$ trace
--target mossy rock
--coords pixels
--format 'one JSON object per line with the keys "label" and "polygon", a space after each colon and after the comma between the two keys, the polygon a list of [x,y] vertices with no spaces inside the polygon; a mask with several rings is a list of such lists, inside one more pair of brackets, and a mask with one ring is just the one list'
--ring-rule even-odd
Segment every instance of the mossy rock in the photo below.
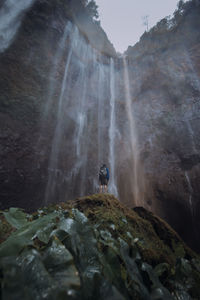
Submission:
{"label": "mossy rock", "polygon": [[105,194],[95,194],[64,203],[49,206],[39,210],[30,216],[20,209],[11,208],[9,211],[1,212],[0,217],[4,226],[4,233],[1,238],[0,253],[1,293],[3,300],[11,299],[44,299],[44,295],[49,299],[149,299],[200,299],[200,258],[186,246],[174,230],[165,222],[150,212],[142,208],[129,209],[119,202],[113,195]]}

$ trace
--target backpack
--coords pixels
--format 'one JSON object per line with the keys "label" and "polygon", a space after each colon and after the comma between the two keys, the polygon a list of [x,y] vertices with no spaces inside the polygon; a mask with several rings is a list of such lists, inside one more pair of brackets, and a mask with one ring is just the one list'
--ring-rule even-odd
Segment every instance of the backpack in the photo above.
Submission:
{"label": "backpack", "polygon": [[106,167],[102,167],[101,166],[99,175],[104,178],[107,178],[107,171]]}

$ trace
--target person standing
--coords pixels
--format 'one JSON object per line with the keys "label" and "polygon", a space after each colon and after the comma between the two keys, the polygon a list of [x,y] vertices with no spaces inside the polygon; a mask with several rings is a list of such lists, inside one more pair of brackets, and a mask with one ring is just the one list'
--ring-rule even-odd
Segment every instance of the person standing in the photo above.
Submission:
{"label": "person standing", "polygon": [[100,188],[100,193],[107,193],[108,189],[109,174],[109,170],[106,165],[107,164],[103,164],[100,168],[99,174]]}

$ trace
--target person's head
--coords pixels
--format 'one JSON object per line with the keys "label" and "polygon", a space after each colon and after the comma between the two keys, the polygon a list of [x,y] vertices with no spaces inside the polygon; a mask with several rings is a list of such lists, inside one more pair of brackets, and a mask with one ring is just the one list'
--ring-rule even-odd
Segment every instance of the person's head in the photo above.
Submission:
{"label": "person's head", "polygon": [[103,164],[103,167],[106,167],[106,164]]}

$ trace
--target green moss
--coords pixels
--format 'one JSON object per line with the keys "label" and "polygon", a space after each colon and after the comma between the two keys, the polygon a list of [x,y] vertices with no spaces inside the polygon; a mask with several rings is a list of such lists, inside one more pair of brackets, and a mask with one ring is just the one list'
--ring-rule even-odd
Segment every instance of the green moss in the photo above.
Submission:
{"label": "green moss", "polygon": [[[22,227],[12,234],[13,229],[5,219],[3,213],[1,214],[2,238],[1,255],[3,259],[2,271],[5,275],[10,264],[19,269],[20,255],[31,255],[37,265],[38,272],[43,273],[43,263],[48,272],[45,276],[49,281],[45,284],[52,286],[50,282],[52,274],[51,266],[46,266],[47,262],[55,261],[55,267],[56,291],[60,293],[60,281],[65,272],[74,274],[76,280],[79,272],[81,281],[81,293],[89,300],[100,296],[104,299],[104,291],[111,294],[105,294],[109,298],[112,294],[115,299],[120,298],[118,293],[127,299],[150,299],[153,294],[161,291],[164,298],[169,299],[170,293],[176,294],[179,298],[189,296],[199,300],[200,272],[200,261],[198,256],[189,249],[167,223],[143,208],[129,209],[117,200],[114,196],[107,194],[95,194],[95,195],[79,198],[75,200],[43,208],[28,217],[27,222],[22,218],[24,213],[12,208],[13,213],[7,220]],[[57,266],[58,262],[57,256],[59,253],[59,260],[64,260],[59,251],[68,253],[77,269],[78,273],[70,269],[68,265]],[[16,255],[17,260],[10,261],[3,256]],[[74,299],[82,299],[78,293]],[[46,254],[51,255],[51,259],[47,259]],[[59,273],[61,267],[63,273]],[[100,288],[101,285],[108,288]],[[95,287],[98,286],[98,293]],[[54,293],[50,288],[50,293]]]}
{"label": "green moss", "polygon": [[0,243],[4,242],[9,236],[14,230],[15,232],[15,228],[14,228],[8,223],[3,215],[4,214],[0,214]]}
{"label": "green moss", "polygon": [[[144,260],[153,265],[166,262],[172,266],[176,263],[176,258],[183,254],[183,258],[188,250],[179,237],[168,224],[151,213],[144,210],[142,215],[122,205],[114,196],[107,194],[95,194],[95,195],[79,198],[67,204],[62,204],[63,208],[75,207],[84,213],[94,225],[98,223],[99,229],[105,230],[109,230],[115,238],[121,238],[130,244],[130,239],[126,232],[129,232],[134,239],[139,239],[137,246]],[[170,246],[174,244],[174,248]]]}

